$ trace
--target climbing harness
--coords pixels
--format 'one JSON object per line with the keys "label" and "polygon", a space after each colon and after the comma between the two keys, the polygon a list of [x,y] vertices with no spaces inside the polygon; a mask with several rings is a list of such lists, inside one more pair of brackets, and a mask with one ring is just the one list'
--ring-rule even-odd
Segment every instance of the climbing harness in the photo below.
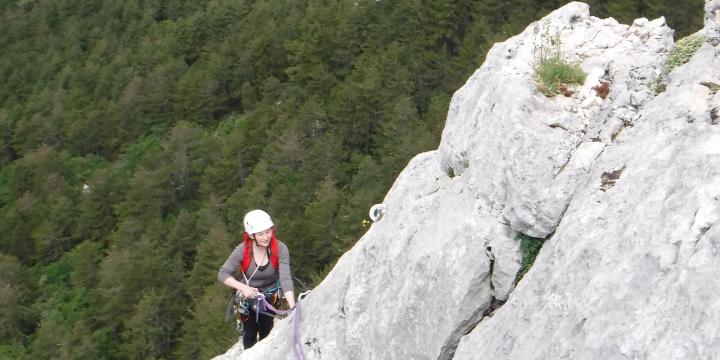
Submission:
{"label": "climbing harness", "polygon": [[[263,289],[253,298],[246,298],[239,289],[232,296],[231,303],[228,308],[228,318],[234,315],[235,321],[235,328],[240,334],[243,330],[243,322],[248,320],[250,315],[250,310],[255,312],[256,322],[259,322],[259,315],[262,314],[275,318],[281,315],[287,315],[294,311],[293,338],[293,351],[297,360],[306,360],[299,333],[299,324],[301,320],[301,307],[300,302],[310,291],[310,289],[298,295],[298,299],[294,309],[284,310],[279,310],[278,308],[282,302],[283,296],[279,278],[271,288]],[[250,281],[256,274],[259,268],[257,265],[253,272],[248,277],[243,270],[239,272],[243,275],[245,283],[249,285]],[[301,280],[300,282],[306,286]]]}
{"label": "climbing harness", "polygon": [[[260,313],[276,317],[274,314],[271,314],[260,309],[257,301],[252,301],[253,299],[245,298],[240,290],[237,290],[235,294],[235,303],[237,308],[237,312],[239,312],[236,317],[239,320],[246,320],[249,313],[249,309],[256,311],[256,316]],[[280,306],[283,298],[283,293],[281,288],[279,278],[271,288],[261,289],[260,295],[262,295],[265,302],[273,305],[273,309]],[[246,283],[249,287],[250,281],[260,268],[256,266],[250,277],[246,276],[244,272],[241,272]],[[268,303],[267,298],[271,300]],[[282,314],[277,311],[276,313]]]}
{"label": "climbing harness", "polygon": [[227,322],[230,318],[234,318],[235,322],[235,328],[238,333],[242,333],[244,329],[243,326],[243,322],[247,320],[249,316],[249,310],[251,305],[249,301],[245,298],[239,290],[234,293],[231,296],[227,311],[226,320]]}
{"label": "climbing harness", "polygon": [[[294,313],[293,336],[293,351],[297,360],[306,360],[299,333],[299,324],[301,320],[301,300],[311,292],[311,290],[306,291],[298,295],[298,300],[294,309],[284,310],[279,310],[274,305],[267,301],[266,297],[263,293],[259,293],[255,298],[249,299],[243,296],[241,291],[237,290],[234,294],[232,300],[232,311],[236,320],[236,330],[241,333],[243,329],[243,321],[246,321],[250,315],[250,310],[255,311],[256,317],[256,321],[259,321],[259,314],[263,314],[274,317]],[[230,315],[230,308],[227,314]]]}
{"label": "climbing harness", "polygon": [[[298,300],[295,304],[295,309],[281,310],[277,309],[265,299],[265,295],[261,293],[255,298],[250,300],[254,303],[253,310],[255,310],[255,321],[259,321],[260,314],[265,314],[273,317],[277,317],[277,315],[286,315],[293,312],[295,315],[293,326],[293,351],[297,360],[306,360],[305,352],[300,341],[300,321],[302,320],[301,316],[300,303],[302,299],[310,293],[310,290],[305,292],[298,295]],[[235,310],[246,316],[249,316],[248,308],[246,306],[243,310]],[[239,290],[235,295],[237,297],[242,297],[242,294]],[[249,299],[243,298],[243,302]],[[242,322],[240,322],[240,328],[242,328]]]}
{"label": "climbing harness", "polygon": [[[277,309],[280,305],[282,301],[282,291],[278,285],[270,289],[266,289],[255,298],[246,298],[239,290],[235,292],[231,299],[227,312],[227,319],[234,317],[236,330],[240,333],[243,331],[243,322],[248,320],[251,310],[256,312],[256,322],[260,313],[274,317],[287,314],[287,311],[282,311]],[[263,306],[267,304],[270,306]],[[260,299],[262,296],[262,302]],[[274,311],[269,312],[268,310]]]}

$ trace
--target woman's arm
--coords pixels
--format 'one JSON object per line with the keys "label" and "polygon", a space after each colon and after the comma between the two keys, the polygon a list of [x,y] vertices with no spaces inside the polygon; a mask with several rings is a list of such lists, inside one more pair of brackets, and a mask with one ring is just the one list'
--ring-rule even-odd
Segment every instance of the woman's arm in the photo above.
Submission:
{"label": "woman's arm", "polygon": [[227,286],[240,291],[246,297],[255,297],[258,293],[258,289],[242,283],[240,282],[232,276],[233,271],[238,268],[243,258],[244,250],[244,244],[237,246],[219,270],[218,276],[218,280]]}
{"label": "woman's arm", "polygon": [[294,292],[292,291],[288,291],[284,293],[284,296],[288,304],[291,309],[295,307],[295,301]]}
{"label": "woman's arm", "polygon": [[280,285],[284,293],[284,296],[290,308],[294,308],[295,304],[294,289],[293,285],[291,272],[290,267],[290,259],[289,252],[286,245],[281,242],[278,243],[279,253],[279,269]]}

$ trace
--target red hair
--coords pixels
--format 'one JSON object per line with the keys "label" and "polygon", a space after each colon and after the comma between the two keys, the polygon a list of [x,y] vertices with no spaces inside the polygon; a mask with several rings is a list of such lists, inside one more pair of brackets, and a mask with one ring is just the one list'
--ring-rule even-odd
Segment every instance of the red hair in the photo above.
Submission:
{"label": "red hair", "polygon": [[[246,272],[250,265],[252,260],[253,239],[247,232],[243,232],[243,237],[244,249],[243,258],[240,265],[240,269],[243,273]],[[277,270],[279,266],[279,260],[278,241],[275,235],[275,230],[273,226],[272,232],[272,236],[271,241],[269,245],[270,249],[270,261],[273,267]]]}

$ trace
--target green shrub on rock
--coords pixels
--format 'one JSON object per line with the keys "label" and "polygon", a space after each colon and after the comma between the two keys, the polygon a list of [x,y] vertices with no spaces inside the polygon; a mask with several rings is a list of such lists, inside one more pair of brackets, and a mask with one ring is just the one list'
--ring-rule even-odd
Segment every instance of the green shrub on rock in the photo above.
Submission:
{"label": "green shrub on rock", "polygon": [[705,36],[698,33],[695,33],[678,40],[669,55],[666,64],[666,73],[670,73],[675,68],[688,62],[690,59],[707,40]]}
{"label": "green shrub on rock", "polygon": [[521,261],[521,266],[516,275],[515,282],[517,284],[529,270],[538,254],[543,244],[544,244],[545,238],[537,238],[529,236],[525,234],[519,233],[517,238],[521,243],[521,248],[523,253],[523,257]]}

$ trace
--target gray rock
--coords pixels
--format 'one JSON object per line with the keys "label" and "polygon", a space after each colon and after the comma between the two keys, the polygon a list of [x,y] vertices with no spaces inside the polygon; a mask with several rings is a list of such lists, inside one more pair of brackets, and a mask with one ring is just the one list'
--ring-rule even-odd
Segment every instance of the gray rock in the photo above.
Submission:
{"label": "gray rock", "polygon": [[[720,336],[715,328],[720,319],[720,302],[715,301],[720,276],[720,125],[716,125],[718,97],[705,83],[720,83],[718,48],[706,44],[690,61],[669,74],[665,91],[656,95],[655,86],[672,43],[672,33],[663,20],[638,19],[630,26],[592,17],[586,4],[571,3],[530,25],[523,33],[493,47],[482,66],[453,97],[439,150],[417,155],[400,175],[384,200],[385,213],[301,304],[300,344],[309,359],[709,359],[720,354]],[[538,58],[547,50],[551,39],[558,39],[561,56],[579,63],[589,76],[584,85],[574,87],[572,96],[547,98],[538,91],[532,75]],[[292,359],[295,314],[277,323],[270,337],[244,353],[235,348],[217,359]],[[514,280],[522,258],[517,233],[549,238],[531,269],[515,289]],[[603,99],[592,88],[603,82],[609,83],[609,94]]]}
{"label": "gray rock", "polygon": [[716,47],[720,42],[720,2],[717,0],[706,0],[705,3],[704,30],[710,41]]}
{"label": "gray rock", "polygon": [[[300,326],[301,338],[310,359],[374,359],[397,358],[427,359],[448,358],[462,336],[476,324],[495,299],[506,299],[513,286],[512,282],[519,267],[520,252],[512,230],[492,217],[479,215],[476,211],[474,193],[464,189],[466,183],[458,178],[452,179],[439,168],[436,152],[429,152],[415,157],[399,177],[385,200],[386,213],[349,252],[344,255],[330,274],[301,304],[302,313],[306,315]],[[244,353],[238,358],[282,358],[291,353],[294,316],[278,323],[269,338]],[[217,359],[231,359],[235,357],[225,356]]]}
{"label": "gray rock", "polygon": [[[542,251],[533,268],[505,306],[491,320],[484,322],[462,341],[456,354],[456,359],[501,358],[536,359],[578,358],[589,359],[711,359],[720,354],[720,339],[714,329],[720,315],[720,306],[713,298],[719,285],[717,281],[720,208],[720,132],[709,124],[698,121],[691,123],[675,115],[685,107],[668,99],[692,95],[695,91],[691,85],[674,88],[642,109],[641,123],[627,133],[627,141],[604,151],[585,190],[576,195],[555,234]],[[624,163],[624,171],[613,187],[605,191],[599,190],[602,169],[612,169],[620,162]],[[713,66],[719,68],[716,57]],[[664,112],[668,116],[654,117]]]}
{"label": "gray rock", "polygon": [[[555,229],[577,187],[584,179],[568,166],[579,145],[594,138],[610,144],[623,128],[631,124],[639,107],[655,95],[650,91],[661,72],[667,50],[672,46],[672,30],[666,27],[663,18],[653,21],[639,20],[629,27],[613,21],[600,20],[589,16],[589,6],[579,3],[571,3],[533,24],[521,34],[492,48],[485,63],[453,97],[439,150],[442,166],[464,176],[484,180],[477,185],[478,198],[482,201],[484,213],[497,217],[517,231],[536,237],[545,237]],[[583,59],[583,68],[592,75],[572,98],[547,98],[539,92],[532,80],[534,67],[542,53],[558,51],[567,59]],[[610,93],[606,100],[601,99],[592,88],[603,78],[610,83]],[[559,41],[559,49],[548,44],[548,36]],[[615,116],[608,119],[608,109],[612,109]],[[514,54],[509,59],[503,54]]]}
{"label": "gray rock", "polygon": [[[642,106],[633,127],[625,130],[618,143],[608,145],[595,162],[587,182],[574,196],[553,236],[546,244],[532,268],[504,306],[494,317],[480,323],[471,334],[463,338],[456,352],[455,359],[715,359],[720,353],[720,337],[715,329],[720,317],[720,306],[714,295],[719,287],[720,261],[720,128],[705,120],[714,98],[700,82],[717,82],[720,78],[720,60],[717,47],[705,46],[685,65],[673,72],[667,90]],[[622,168],[616,181],[602,188],[603,175]]]}

